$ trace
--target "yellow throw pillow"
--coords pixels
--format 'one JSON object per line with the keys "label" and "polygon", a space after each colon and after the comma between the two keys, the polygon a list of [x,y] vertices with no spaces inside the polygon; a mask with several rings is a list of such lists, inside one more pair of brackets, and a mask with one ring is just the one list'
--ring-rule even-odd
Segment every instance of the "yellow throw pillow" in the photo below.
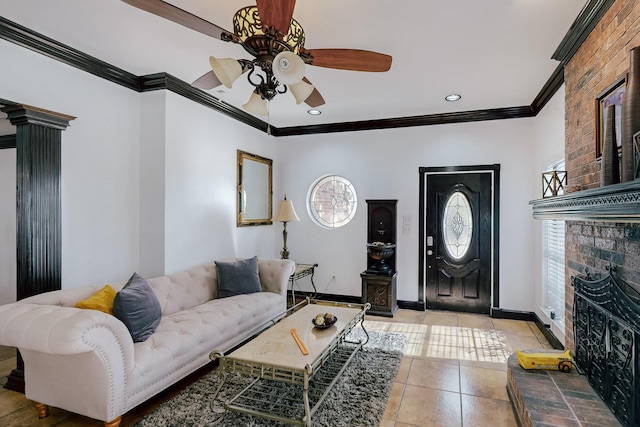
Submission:
{"label": "yellow throw pillow", "polygon": [[100,290],[91,295],[89,298],[80,301],[74,306],[77,308],[98,310],[113,315],[113,302],[116,295],[116,291],[108,285],[106,285]]}

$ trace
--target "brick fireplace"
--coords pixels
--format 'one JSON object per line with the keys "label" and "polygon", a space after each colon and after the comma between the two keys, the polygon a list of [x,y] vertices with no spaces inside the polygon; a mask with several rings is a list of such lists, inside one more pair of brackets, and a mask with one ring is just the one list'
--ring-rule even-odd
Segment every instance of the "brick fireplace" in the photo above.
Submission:
{"label": "brick fireplace", "polygon": [[[579,186],[582,190],[600,187],[600,163],[596,156],[595,134],[596,128],[595,100],[604,90],[626,74],[629,66],[629,50],[633,47],[640,45],[640,2],[633,0],[616,0],[600,20],[564,68],[565,94],[565,154],[569,188]],[[575,275],[585,275],[588,270],[595,279],[606,274],[605,266],[611,263],[617,266],[617,277],[640,291],[640,224],[621,221],[612,218],[610,222],[567,221],[565,241],[566,273],[566,347],[574,350],[573,325],[571,317],[573,302],[573,289],[570,284],[570,276]]]}
{"label": "brick fireplace", "polygon": [[[562,219],[566,220],[565,233],[565,346],[575,355],[577,341],[584,356],[585,341],[592,345],[591,336],[595,336],[595,346],[587,349],[604,349],[602,364],[589,364],[599,371],[609,370],[613,365],[607,352],[622,341],[615,336],[617,324],[608,320],[589,323],[585,328],[582,293],[578,305],[578,336],[574,336],[574,288],[571,284],[571,276],[590,276],[590,280],[598,280],[608,275],[607,266],[615,266],[615,276],[622,286],[640,292],[640,179],[623,183],[600,187],[600,160],[597,156],[596,141],[597,124],[596,99],[627,75],[629,64],[629,50],[640,45],[640,3],[636,0],[606,0],[599,2],[592,0],[587,5],[599,4],[606,10],[591,31],[573,40],[575,49],[563,60],[565,91],[565,157],[568,180],[567,188],[579,190],[561,196],[532,202],[534,219]],[[638,398],[638,362],[633,361],[631,388],[635,391],[634,403]],[[637,332],[630,345],[624,344],[624,354],[639,354]],[[606,377],[607,386],[621,381],[617,371]],[[608,395],[604,397],[611,409],[619,415],[621,410],[611,403]],[[598,313],[598,319],[604,318],[597,303],[588,313]],[[611,336],[615,338],[605,346],[599,339]],[[594,325],[602,325],[602,333],[594,333]],[[600,290],[601,282],[597,282],[594,289]],[[591,350],[586,350],[591,363]],[[637,297],[631,305],[637,306]],[[589,381],[594,384],[590,375]]]}

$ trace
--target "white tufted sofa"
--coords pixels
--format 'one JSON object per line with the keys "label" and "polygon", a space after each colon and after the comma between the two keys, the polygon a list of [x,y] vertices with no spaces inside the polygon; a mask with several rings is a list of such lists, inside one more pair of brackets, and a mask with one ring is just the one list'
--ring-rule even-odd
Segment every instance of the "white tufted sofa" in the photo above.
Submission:
{"label": "white tufted sofa", "polygon": [[[176,274],[148,279],[162,307],[162,319],[154,334],[144,342],[134,343],[125,325],[113,316],[98,311],[76,309],[73,305],[102,288],[104,284],[44,293],[10,304],[0,306],[0,344],[18,348],[24,360],[25,396],[33,401],[42,416],[46,416],[49,405],[104,421],[106,426],[119,426],[123,414],[209,362],[209,352],[215,349],[227,351],[271,324],[286,311],[286,293],[289,278],[296,266],[291,260],[258,259],[259,274],[263,292],[217,299],[217,281],[215,263],[209,263]],[[124,287],[123,283],[109,283],[117,291]]]}

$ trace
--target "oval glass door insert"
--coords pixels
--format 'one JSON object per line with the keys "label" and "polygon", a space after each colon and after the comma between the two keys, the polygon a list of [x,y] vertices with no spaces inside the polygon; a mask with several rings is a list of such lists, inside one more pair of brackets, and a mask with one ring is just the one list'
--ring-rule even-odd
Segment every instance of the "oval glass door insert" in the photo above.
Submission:
{"label": "oval glass door insert", "polygon": [[445,204],[442,227],[443,239],[446,249],[450,256],[455,260],[459,260],[463,258],[468,251],[471,243],[473,230],[472,212],[468,198],[461,191],[456,191],[450,195]]}

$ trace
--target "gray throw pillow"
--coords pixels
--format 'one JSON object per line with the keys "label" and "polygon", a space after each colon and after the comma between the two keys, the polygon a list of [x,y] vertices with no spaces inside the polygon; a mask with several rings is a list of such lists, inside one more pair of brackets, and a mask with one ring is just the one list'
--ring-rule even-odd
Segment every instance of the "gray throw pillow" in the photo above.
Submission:
{"label": "gray throw pillow", "polygon": [[262,291],[261,283],[259,278],[257,256],[253,258],[228,262],[215,261],[217,270],[218,286],[218,298],[223,298],[236,295],[253,293]]}
{"label": "gray throw pillow", "polygon": [[113,314],[126,325],[132,337],[134,342],[143,342],[154,333],[161,319],[161,308],[158,299],[147,281],[142,277],[135,272],[124,287],[116,294],[113,304]]}

